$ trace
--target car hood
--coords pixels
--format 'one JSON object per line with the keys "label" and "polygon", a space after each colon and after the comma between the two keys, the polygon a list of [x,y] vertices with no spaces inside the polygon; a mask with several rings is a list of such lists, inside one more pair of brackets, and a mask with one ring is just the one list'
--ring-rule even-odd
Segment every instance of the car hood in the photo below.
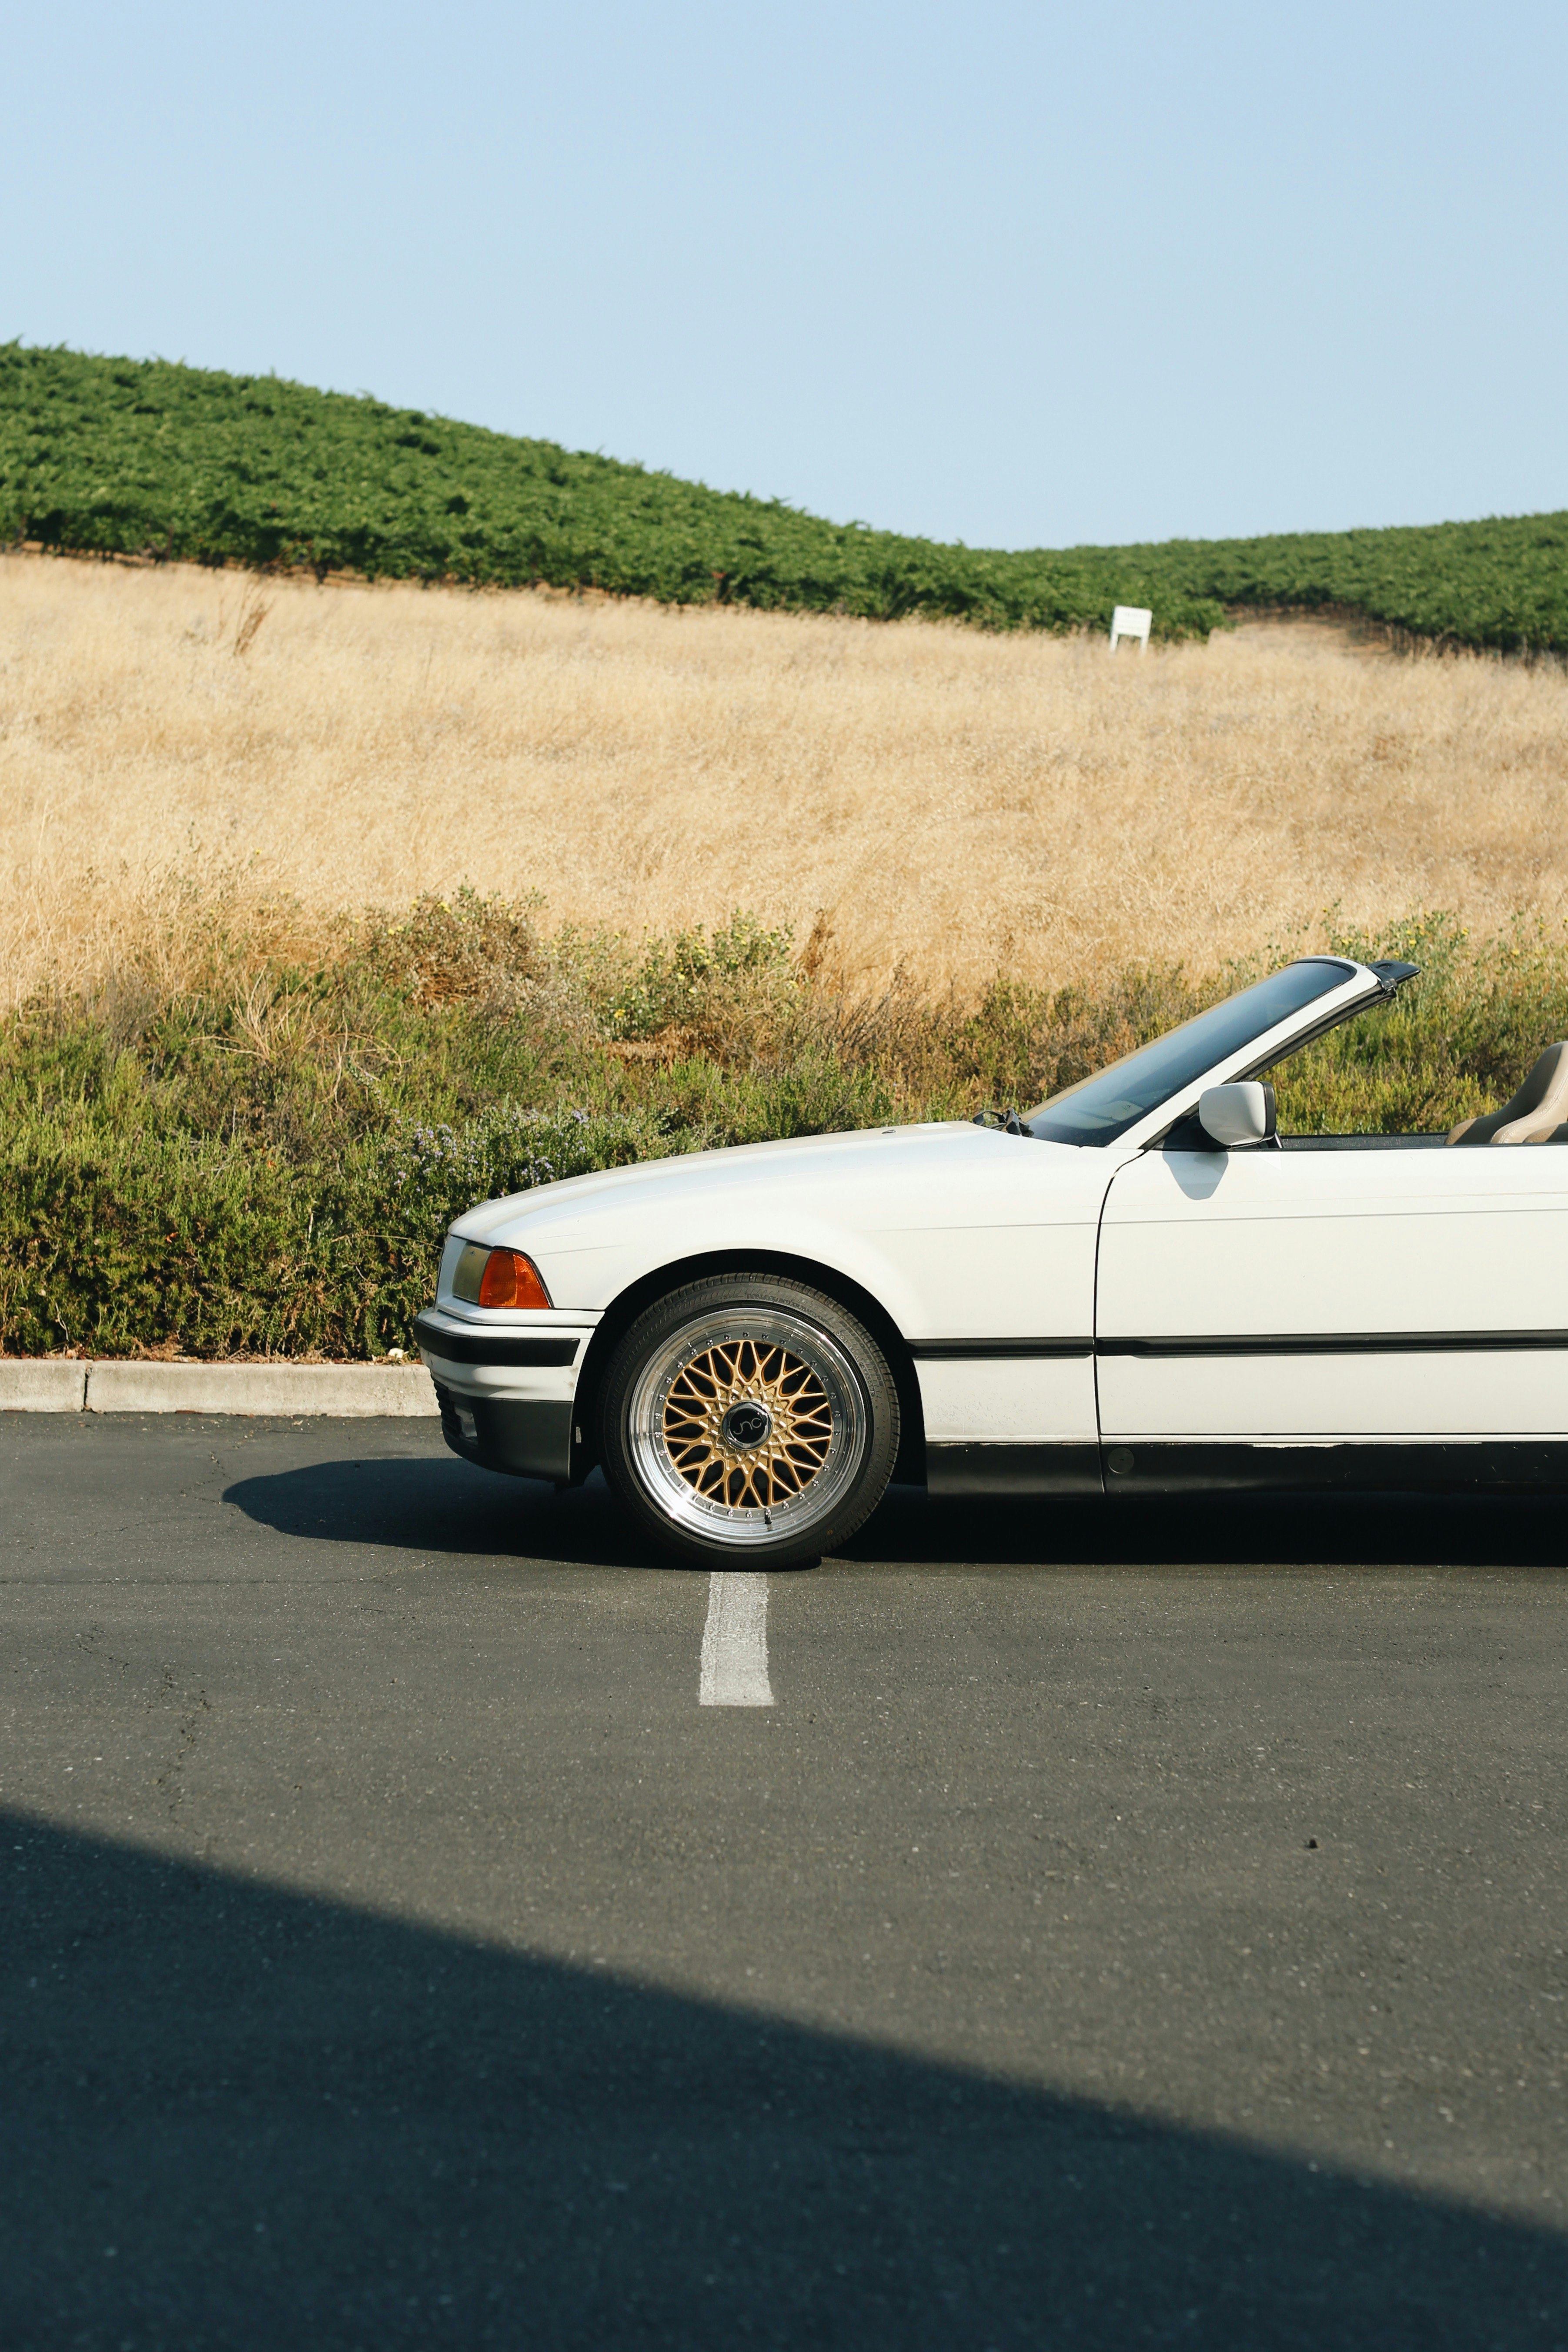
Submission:
{"label": "car hood", "polygon": [[910,1179],[995,1164],[998,1155],[1027,1152],[1037,1172],[1058,1157],[1077,1160],[1081,1155],[1067,1147],[1005,1135],[966,1120],[867,1129],[734,1147],[652,1160],[560,1181],[477,1206],[455,1221],[451,1231],[464,1239],[492,1244],[518,1239],[524,1230],[537,1240],[560,1237],[590,1220],[596,1228],[643,1219],[667,1206],[697,1202],[705,1195],[731,1206],[743,1195],[786,1194],[798,1202],[803,1185],[821,1200],[835,1196],[842,1207],[856,1194],[871,1191],[885,1198]]}

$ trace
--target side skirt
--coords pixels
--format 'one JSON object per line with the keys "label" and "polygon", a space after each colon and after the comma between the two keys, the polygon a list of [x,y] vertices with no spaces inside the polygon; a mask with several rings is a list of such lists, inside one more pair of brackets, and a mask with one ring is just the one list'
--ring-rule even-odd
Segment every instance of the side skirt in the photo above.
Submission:
{"label": "side skirt", "polygon": [[928,1444],[926,1447],[926,1482],[929,1494],[942,1496],[1100,1496],[1106,1491],[1100,1465],[1102,1449],[1092,1442],[1035,1444],[969,1443]]}
{"label": "side skirt", "polygon": [[1568,1493],[1568,1441],[1531,1439],[1474,1442],[1301,1444],[1179,1443],[1021,1444],[973,1443],[927,1445],[927,1487],[931,1495],[946,1497],[1152,1496],[1226,1492],[1328,1493]]}
{"label": "side skirt", "polygon": [[1107,1494],[1147,1496],[1215,1491],[1516,1493],[1568,1491],[1568,1441],[1533,1439],[1465,1442],[1328,1444],[1151,1443],[1105,1444],[1102,1450]]}

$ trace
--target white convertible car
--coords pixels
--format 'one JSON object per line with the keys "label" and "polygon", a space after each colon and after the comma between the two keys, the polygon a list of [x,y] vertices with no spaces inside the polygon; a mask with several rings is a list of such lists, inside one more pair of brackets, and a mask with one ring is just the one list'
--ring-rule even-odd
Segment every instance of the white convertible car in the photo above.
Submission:
{"label": "white convertible car", "polygon": [[450,1229],[435,1305],[416,1324],[452,1448],[489,1469],[575,1483],[596,1463],[637,1522],[688,1559],[761,1567],[805,1560],[845,1541],[898,1475],[945,1496],[1153,1494],[1207,1488],[1561,1488],[1568,1485],[1568,1156],[1524,1147],[1568,1137],[1568,1046],[1551,1046],[1510,1104],[1447,1135],[1278,1135],[1267,1072],[1337,1024],[1391,1001],[1417,968],[1322,956],[1298,961],[1021,1118],[858,1131],[643,1163],[479,1204]]}

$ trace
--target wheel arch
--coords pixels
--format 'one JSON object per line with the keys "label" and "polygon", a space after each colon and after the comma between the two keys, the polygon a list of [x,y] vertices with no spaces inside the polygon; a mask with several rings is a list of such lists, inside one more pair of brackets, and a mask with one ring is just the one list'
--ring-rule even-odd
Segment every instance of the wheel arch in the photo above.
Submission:
{"label": "wheel arch", "polygon": [[817,1261],[787,1252],[731,1248],[689,1255],[655,1269],[628,1285],[605,1308],[591,1338],[578,1374],[574,1403],[571,1483],[580,1484],[596,1462],[595,1412],[599,1384],[619,1339],[648,1306],[689,1282],[716,1276],[765,1273],[805,1283],[830,1297],[862,1322],[883,1351],[900,1399],[900,1443],[892,1475],[896,1482],[923,1485],[926,1476],[923,1412],[916,1368],[907,1341],[882,1303],[852,1278]]}

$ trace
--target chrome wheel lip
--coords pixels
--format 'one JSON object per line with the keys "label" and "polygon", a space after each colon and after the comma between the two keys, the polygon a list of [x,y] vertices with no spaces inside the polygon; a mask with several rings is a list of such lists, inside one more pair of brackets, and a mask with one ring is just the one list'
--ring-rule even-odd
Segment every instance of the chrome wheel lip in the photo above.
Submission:
{"label": "chrome wheel lip", "polygon": [[[669,1525],[739,1549],[774,1545],[788,1537],[796,1537],[826,1521],[847,1493],[863,1462],[868,1419],[860,1376],[848,1354],[822,1326],[789,1309],[759,1307],[708,1309],[683,1324],[654,1348],[632,1387],[627,1407],[628,1452],[643,1492]],[[801,1491],[767,1508],[736,1507],[701,1496],[674,1464],[665,1434],[665,1407],[674,1384],[692,1361],[710,1349],[749,1340],[762,1348],[783,1348],[806,1363],[827,1394],[833,1430],[822,1467]]]}

